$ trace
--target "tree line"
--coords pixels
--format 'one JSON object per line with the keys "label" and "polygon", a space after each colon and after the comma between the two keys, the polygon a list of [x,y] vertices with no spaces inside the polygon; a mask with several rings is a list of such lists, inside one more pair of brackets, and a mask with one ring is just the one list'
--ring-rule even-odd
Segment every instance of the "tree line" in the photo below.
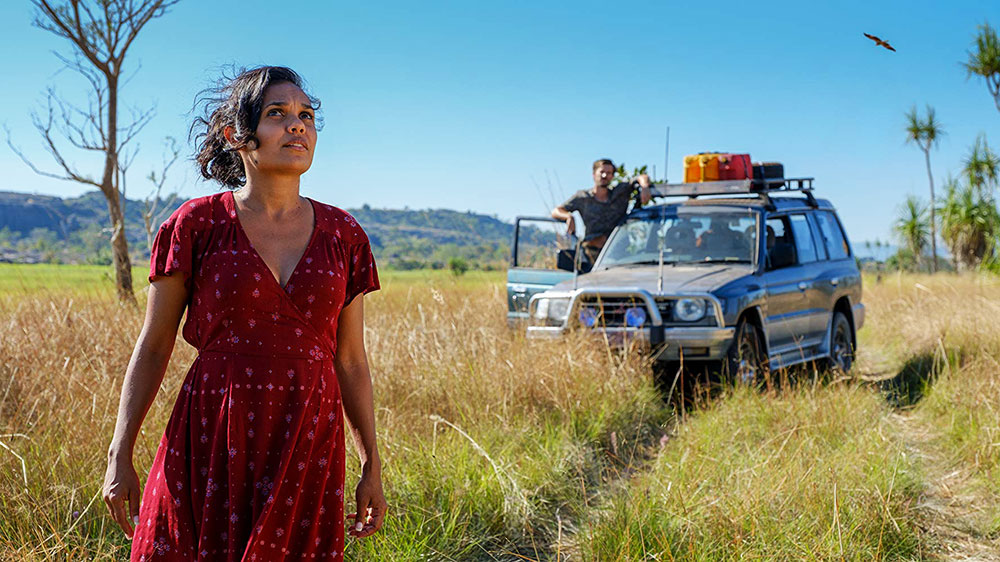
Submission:
{"label": "tree line", "polygon": [[[936,197],[931,162],[931,153],[945,133],[933,107],[928,105],[922,114],[914,107],[904,114],[906,141],[917,146],[924,154],[929,184],[929,201],[911,194],[900,208],[893,230],[901,245],[899,252],[889,260],[889,265],[904,269],[937,271],[942,267],[949,267],[959,271],[982,270],[1000,272],[1000,213],[997,206],[996,194],[1000,177],[1000,157],[989,144],[985,134],[981,133],[970,147],[957,175],[949,174],[943,183],[943,197]],[[979,26],[966,60],[962,64],[967,73],[967,79],[983,79],[996,107],[1000,112],[1000,41],[996,29],[986,23]],[[941,258],[937,250],[938,238],[944,242],[951,257],[950,262]]]}

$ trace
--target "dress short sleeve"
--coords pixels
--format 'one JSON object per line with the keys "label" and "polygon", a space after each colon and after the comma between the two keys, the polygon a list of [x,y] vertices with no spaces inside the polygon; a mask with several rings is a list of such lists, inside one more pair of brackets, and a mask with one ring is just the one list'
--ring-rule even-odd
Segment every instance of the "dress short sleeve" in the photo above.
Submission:
{"label": "dress short sleeve", "polygon": [[193,218],[185,205],[181,205],[160,227],[153,242],[150,259],[150,272],[148,278],[150,283],[164,276],[169,276],[177,272],[183,275],[186,287],[191,288],[191,275],[194,268],[193,262],[194,257],[195,231],[192,224]]}
{"label": "dress short sleeve", "polygon": [[365,235],[360,240],[350,247],[350,255],[349,275],[346,287],[345,306],[352,302],[356,296],[365,294],[379,289],[380,287],[375,261],[370,247],[370,243]]}

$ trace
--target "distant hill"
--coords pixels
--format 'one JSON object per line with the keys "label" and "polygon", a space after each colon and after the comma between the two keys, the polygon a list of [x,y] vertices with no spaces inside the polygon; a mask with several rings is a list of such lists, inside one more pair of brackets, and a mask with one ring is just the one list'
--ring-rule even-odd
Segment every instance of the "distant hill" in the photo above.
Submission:
{"label": "distant hill", "polygon": [[[65,199],[53,196],[0,191],[0,228],[6,228],[23,236],[29,235],[33,229],[44,228],[56,233],[62,239],[68,238],[71,233],[94,224],[109,225],[107,203],[103,195],[98,191],[89,192],[79,197]],[[126,223],[134,226],[137,233],[142,233],[141,202],[129,201],[126,205]]]}
{"label": "distant hill", "polygon": [[[513,236],[513,225],[494,216],[443,209],[412,210],[377,209],[367,206],[357,209],[348,209],[364,227],[369,236],[377,259],[384,265],[397,268],[444,267],[453,256],[464,259],[473,267],[488,268],[503,267],[509,256],[509,246]],[[97,190],[75,198],[8,192],[0,192],[0,261],[58,261],[74,263],[110,263],[110,255],[107,242],[110,227],[105,199]],[[134,260],[139,263],[148,258],[148,242],[143,226],[141,201],[126,200],[126,234]],[[155,222],[157,227],[183,199],[178,199],[171,204]]]}

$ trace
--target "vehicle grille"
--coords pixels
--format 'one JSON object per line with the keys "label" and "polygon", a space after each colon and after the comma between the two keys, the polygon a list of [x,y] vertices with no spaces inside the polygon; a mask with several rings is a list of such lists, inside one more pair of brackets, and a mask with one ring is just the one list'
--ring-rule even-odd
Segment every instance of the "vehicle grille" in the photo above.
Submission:
{"label": "vehicle grille", "polygon": [[[625,296],[603,297],[596,295],[585,295],[580,298],[578,307],[570,320],[572,322],[583,323],[580,314],[583,309],[587,308],[597,311],[596,327],[625,327],[625,313],[629,308],[638,307],[642,308],[649,314],[644,298]],[[660,297],[655,299],[655,303],[663,322],[663,326],[717,326],[714,311],[710,308],[706,313],[704,317],[697,321],[691,322],[683,322],[675,320],[673,316],[673,311],[679,297]],[[652,320],[647,319],[646,325],[650,324]]]}
{"label": "vehicle grille", "polygon": [[659,298],[655,301],[661,317],[665,322],[669,322],[672,318],[674,305],[676,301],[673,299],[665,299]]}
{"label": "vehicle grille", "polygon": [[588,296],[580,299],[580,306],[578,311],[587,308],[597,310],[598,316],[595,326],[616,327],[625,326],[625,313],[629,308],[638,307],[646,309],[645,300],[635,297],[610,297]]}

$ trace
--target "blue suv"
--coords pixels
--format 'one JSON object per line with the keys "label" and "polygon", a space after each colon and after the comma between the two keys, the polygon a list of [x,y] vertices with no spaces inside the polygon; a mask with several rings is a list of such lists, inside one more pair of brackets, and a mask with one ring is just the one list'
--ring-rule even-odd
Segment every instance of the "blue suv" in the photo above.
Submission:
{"label": "blue suv", "polygon": [[574,247],[554,251],[539,245],[540,234],[546,227],[556,230],[562,225],[548,219],[518,218],[507,282],[509,324],[522,326],[531,338],[557,338],[572,330],[588,330],[619,346],[634,342],[647,346],[657,361],[721,362],[724,369],[744,380],[755,380],[766,369],[777,369],[820,359],[843,371],[850,370],[857,345],[856,334],[865,321],[861,275],[841,222],[831,202],[813,197],[811,178],[778,180],[763,188],[751,180],[653,186],[654,197],[681,199],[632,210],[610,236],[602,252],[586,273],[582,273]]}

